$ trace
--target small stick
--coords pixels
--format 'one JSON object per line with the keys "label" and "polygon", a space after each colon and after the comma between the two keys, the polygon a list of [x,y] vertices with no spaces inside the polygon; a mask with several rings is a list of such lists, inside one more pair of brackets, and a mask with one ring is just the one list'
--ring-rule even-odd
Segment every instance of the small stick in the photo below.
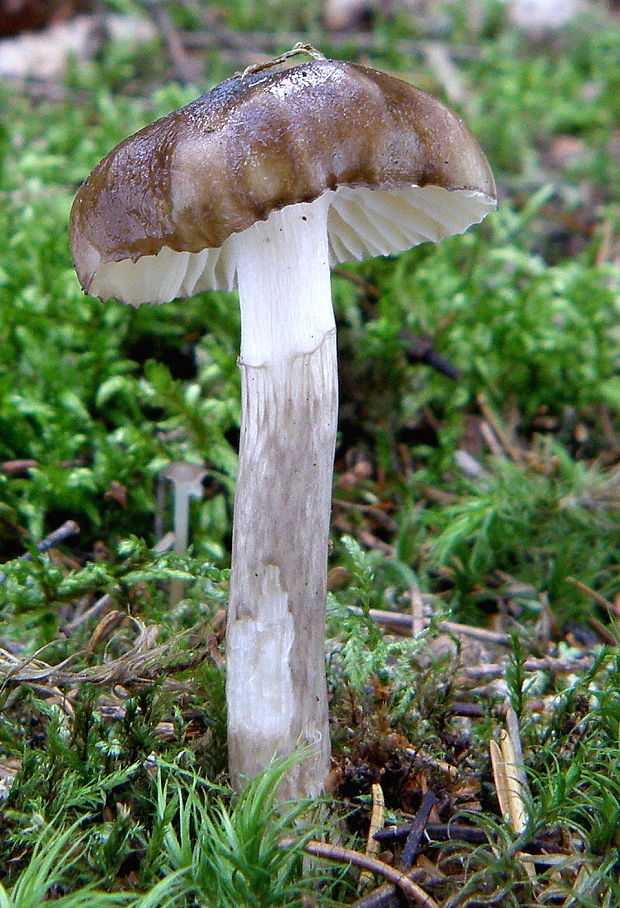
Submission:
{"label": "small stick", "polygon": [[506,454],[517,463],[522,461],[522,453],[520,449],[512,443],[498,422],[483,396],[480,393],[477,397],[477,401],[484,418],[499,441]]}
{"label": "small stick", "polygon": [[[432,841],[462,841],[474,844],[483,844],[488,842],[488,837],[482,829],[453,823],[446,824],[440,823],[427,823],[425,829],[426,833]],[[389,826],[374,835],[381,842],[388,842],[405,838],[409,835],[413,826],[412,822],[395,826]]]}
{"label": "small stick", "polygon": [[499,736],[499,743],[504,769],[504,773],[507,789],[510,822],[515,833],[521,834],[527,824],[527,817],[521,779],[522,768],[518,764],[513,740],[508,732],[502,729]]}
{"label": "small stick", "polygon": [[[89,608],[65,624],[61,629],[63,633],[68,634],[74,631],[82,624],[99,615],[112,601],[112,597],[106,593],[101,597]],[[174,544],[174,533],[170,532],[166,534],[153,546],[152,551],[157,554],[160,554],[171,549]]]}
{"label": "small stick", "polygon": [[[507,645],[511,645],[511,636],[506,633],[497,632],[449,621],[440,621],[438,627],[441,629],[459,635],[471,637],[487,642]],[[381,625],[395,629],[401,629],[407,635],[411,635],[412,615],[398,612],[392,612],[380,609],[370,609],[368,613],[372,619]],[[362,614],[362,608],[349,606],[349,610],[356,614]],[[431,624],[431,618],[425,617],[421,620],[426,628]]]}
{"label": "small stick", "polygon": [[599,605],[615,616],[618,616],[618,610],[613,603],[597,592],[582,582],[571,576],[566,577],[566,581],[574,586],[590,598]]}
{"label": "small stick", "polygon": [[241,72],[236,74],[242,79],[248,76],[285,63],[292,58],[301,55],[309,56],[314,60],[325,60],[325,56],[310,44],[299,41],[289,50],[284,52],[274,59],[264,62],[256,63],[247,67]]}
{"label": "small stick", "polygon": [[[375,833],[384,827],[384,814],[385,802],[382,788],[380,784],[376,783],[372,785],[372,806],[365,852],[367,856],[374,857],[378,857],[380,850],[380,843],[374,837]],[[360,884],[366,888],[372,883],[372,873],[364,869],[360,874]]]}
{"label": "small stick", "polygon": [[200,76],[199,68],[186,51],[183,41],[167,11],[158,0],[146,0],[146,6],[162,35],[171,60],[174,72],[178,80],[182,82],[192,82]]}
{"label": "small stick", "polygon": [[454,716],[474,718],[481,718],[484,716],[485,712],[482,706],[478,703],[454,702],[449,706],[449,713]]}
{"label": "small stick", "polygon": [[94,617],[97,617],[112,601],[110,594],[104,594],[90,607],[64,625],[61,629],[65,635],[75,630],[82,624]]}
{"label": "small stick", "polygon": [[[509,731],[502,729],[499,733],[499,742],[492,738],[489,743],[492,766],[497,796],[503,818],[518,836],[523,832],[527,824],[527,815],[524,796],[527,792],[527,781],[523,782],[525,776],[522,765],[518,765],[519,756],[522,762],[522,751],[517,717],[512,707],[508,706],[506,712]],[[525,869],[530,879],[534,879],[534,869],[527,863]]]}
{"label": "small stick", "polygon": [[1,472],[11,475],[20,475],[38,466],[38,461],[31,459],[18,459],[14,460],[11,460],[0,463],[0,472]]}
{"label": "small stick", "polygon": [[[214,23],[207,30],[182,32],[181,36],[186,46],[198,48],[215,48],[221,52],[222,48],[232,48],[238,52],[239,48],[251,47],[266,52],[272,52],[282,45],[291,45],[302,40],[308,40],[308,32],[246,32],[242,43],[238,33]],[[390,49],[407,56],[422,56],[427,42],[423,40],[401,39],[391,43]],[[450,54],[457,59],[474,59],[479,55],[479,48],[473,44],[450,44]],[[355,36],[355,44],[358,49],[370,52],[382,52],[375,35],[358,33]],[[341,36],[331,32],[328,43],[337,48],[350,46],[351,38],[348,34]],[[318,43],[325,40],[324,33],[309,36]]]}
{"label": "small stick", "polygon": [[588,622],[592,628],[606,644],[613,646],[617,644],[617,640],[613,633],[612,634],[603,623],[594,617],[590,615]]}
{"label": "small stick", "polygon": [[[555,674],[579,671],[590,668],[593,663],[593,657],[587,653],[580,657],[566,660],[550,657],[526,659],[523,665],[524,671],[541,671]],[[494,663],[485,663],[478,666],[463,667],[459,670],[467,677],[473,679],[482,678],[491,678],[502,677],[506,672],[507,666]]]}
{"label": "small stick", "polygon": [[455,380],[461,377],[461,372],[448,360],[434,350],[433,341],[432,337],[416,337],[408,332],[403,331],[399,333],[399,338],[406,345],[404,352],[408,361],[412,363],[423,363],[430,366],[442,374]]}
{"label": "small stick", "polygon": [[401,859],[401,868],[404,870],[410,870],[419,849],[421,839],[426,827],[431,810],[438,800],[433,792],[427,791],[424,796],[420,807],[415,817],[403,848]]}
{"label": "small stick", "polygon": [[[40,466],[40,462],[33,459],[17,459],[6,461],[0,463],[0,471],[9,475],[20,475]],[[59,467],[68,469],[73,467],[82,465],[83,461],[79,460],[68,460],[60,462]]]}
{"label": "small stick", "polygon": [[[398,893],[398,888],[389,883],[382,884],[352,904],[350,908],[402,908],[403,902]],[[407,875],[414,882],[424,879],[428,875],[424,871],[416,870]]]}
{"label": "small stick", "polygon": [[[401,869],[406,870],[408,878],[415,882],[418,878],[422,878],[426,875],[424,871],[416,870],[410,870],[418,850],[421,838],[425,830],[430,812],[437,800],[433,792],[427,792],[424,796],[421,806],[412,824],[407,825],[408,832],[401,858]],[[392,908],[401,904],[396,885],[388,883],[377,888],[370,893],[354,903],[353,908]],[[378,845],[384,838],[382,831],[374,832],[374,837]]]}
{"label": "small stick", "polygon": [[[341,863],[348,863],[362,868],[383,877],[396,886],[407,896],[423,908],[439,908],[438,904],[405,874],[382,861],[351,849],[314,840],[310,840],[305,846],[305,851],[313,856]],[[292,844],[293,840],[289,838],[282,841],[279,846],[283,848]]]}
{"label": "small stick", "polygon": [[36,545],[37,550],[42,553],[46,551],[70,537],[80,533],[80,528],[77,522],[73,520],[67,520],[59,527],[48,535]]}
{"label": "small stick", "polygon": [[109,636],[127,617],[126,613],[118,610],[114,610],[107,613],[101,620],[94,630],[86,647],[86,657],[90,664],[95,650],[99,644],[109,637]]}
{"label": "small stick", "polygon": [[374,505],[367,505],[338,498],[332,498],[332,505],[337,506],[345,510],[355,510],[366,514],[390,532],[395,533],[398,528],[398,524],[378,506]]}
{"label": "small stick", "polygon": [[459,72],[454,64],[449,46],[442,42],[427,41],[422,49],[427,64],[444,90],[449,101],[457,105],[463,105],[467,99],[467,94]]}
{"label": "small stick", "polygon": [[332,273],[347,280],[363,289],[367,295],[375,299],[380,299],[381,293],[378,288],[359,275],[349,271],[345,268],[341,266],[337,266],[332,269]]}
{"label": "small stick", "polygon": [[[79,533],[80,529],[79,525],[73,520],[67,520],[59,527],[34,546],[40,553],[44,553],[59,543],[70,537]],[[32,560],[32,555],[29,551],[20,556],[20,560],[27,561]],[[6,575],[0,571],[0,583],[4,581]]]}
{"label": "small stick", "polygon": [[510,739],[514,756],[514,769],[516,778],[522,794],[529,794],[529,789],[525,767],[519,722],[516,712],[510,703],[507,703],[505,710],[505,715],[507,731]]}
{"label": "small stick", "polygon": [[489,749],[496,794],[502,816],[505,821],[509,823],[511,819],[510,812],[510,806],[508,796],[508,789],[506,777],[504,760],[500,746],[495,738],[491,738],[489,742]]}

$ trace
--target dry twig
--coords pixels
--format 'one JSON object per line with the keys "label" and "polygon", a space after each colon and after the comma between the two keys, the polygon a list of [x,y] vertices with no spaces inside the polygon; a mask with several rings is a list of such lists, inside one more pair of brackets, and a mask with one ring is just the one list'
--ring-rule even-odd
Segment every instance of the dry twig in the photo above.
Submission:
{"label": "dry twig", "polygon": [[[379,855],[380,847],[379,843],[374,837],[375,833],[384,827],[384,812],[385,804],[382,786],[376,783],[372,785],[372,807],[366,845],[366,856],[375,857]],[[364,886],[370,885],[372,878],[372,873],[364,869],[360,875],[360,883]]]}
{"label": "dry twig", "polygon": [[[526,659],[523,665],[524,671],[541,671],[553,674],[580,672],[590,669],[594,661],[594,656],[587,654],[575,658],[561,659],[552,657],[534,658]],[[477,666],[462,667],[460,672],[470,679],[486,678],[496,678],[503,677],[507,670],[507,664],[491,663],[485,663]]]}
{"label": "dry twig", "polygon": [[[417,905],[427,908],[439,908],[436,902],[429,896],[410,877],[382,861],[351,849],[314,840],[310,840],[305,847],[307,853],[320,858],[340,863],[352,864],[383,877],[396,886]],[[280,843],[280,847],[288,847],[294,840],[286,839]]]}

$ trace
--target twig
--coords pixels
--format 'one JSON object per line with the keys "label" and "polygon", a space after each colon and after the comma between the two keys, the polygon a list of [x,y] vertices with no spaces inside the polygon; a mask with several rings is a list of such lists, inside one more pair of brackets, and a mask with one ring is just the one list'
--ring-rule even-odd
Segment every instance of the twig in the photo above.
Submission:
{"label": "twig", "polygon": [[102,596],[90,607],[70,621],[61,626],[61,630],[66,636],[74,631],[82,624],[93,618],[98,616],[112,601],[112,597],[107,593]]}
{"label": "twig", "polygon": [[449,715],[472,718],[482,718],[485,714],[483,707],[478,703],[453,702],[448,708]]}
{"label": "twig", "polygon": [[[231,29],[210,26],[209,30],[197,32],[184,31],[179,34],[186,47],[204,48],[231,49],[235,51],[253,51],[255,55],[260,51],[270,53],[284,46],[291,46],[299,42],[309,42],[317,46],[328,44],[333,48],[350,47],[351,37],[347,35],[326,34],[321,32],[248,32],[242,37]],[[415,56],[423,59],[428,40],[401,39],[390,43],[389,49],[410,57]],[[355,38],[356,49],[371,53],[384,53],[386,48],[371,34],[356,33]],[[468,59],[477,58],[480,50],[475,45],[461,44],[450,44],[450,53],[454,59]],[[439,43],[433,40],[434,46]]]}
{"label": "twig", "polygon": [[605,440],[612,452],[617,452],[618,446],[614,425],[607,408],[603,403],[598,405],[597,410]]}
{"label": "twig", "polygon": [[[431,841],[461,841],[476,844],[484,844],[489,840],[486,834],[482,829],[458,824],[426,823],[425,831]],[[413,827],[412,822],[388,827],[374,835],[379,842],[386,843],[403,839],[409,835]]]}
{"label": "twig", "polygon": [[[471,637],[485,642],[503,645],[511,645],[511,638],[509,634],[494,631],[449,621],[439,621],[438,629],[461,636]],[[413,620],[412,615],[378,609],[370,609],[368,613],[371,618],[379,624],[394,631],[399,631],[405,635],[411,635]],[[422,617],[421,622],[426,629],[431,623],[431,617]],[[363,614],[363,610],[359,607],[349,606],[349,610],[356,614]],[[424,595],[423,601],[432,602],[434,597]]]}
{"label": "twig", "polygon": [[603,224],[601,234],[601,240],[599,248],[596,255],[596,264],[601,265],[609,261],[611,261],[614,243],[613,242],[613,235],[614,225],[612,217],[608,217]]}
{"label": "twig", "polygon": [[36,468],[39,464],[38,460],[30,459],[15,459],[0,463],[0,472],[1,472],[11,475],[20,475],[27,472],[31,469]]}
{"label": "twig", "polygon": [[597,592],[582,582],[571,576],[566,577],[566,581],[574,586],[611,614],[618,616],[618,611],[614,604]]}
{"label": "twig", "polygon": [[529,800],[529,787],[525,770],[525,766],[519,721],[516,712],[510,703],[507,703],[505,710],[506,727],[510,740],[514,757],[514,771],[520,791],[525,794],[525,800]]}
{"label": "twig", "polygon": [[618,641],[616,636],[608,630],[608,628],[600,621],[593,616],[589,616],[588,622],[592,628],[599,636],[603,641],[605,643],[611,646],[615,646]]}
{"label": "twig", "polygon": [[[80,528],[78,524],[72,520],[67,520],[59,527],[48,535],[35,546],[39,553],[43,553],[71,536],[79,534]],[[25,561],[33,560],[31,552],[26,552],[20,556],[20,560]],[[4,581],[6,575],[0,571],[0,582]]]}
{"label": "twig", "polygon": [[[502,446],[504,453],[517,463],[522,462],[523,458],[522,451],[512,443],[485,400],[481,393],[477,397],[478,404],[486,422]],[[485,428],[481,425],[481,429]]]}
{"label": "twig", "polygon": [[405,356],[410,363],[423,363],[429,365],[437,371],[455,380],[460,378],[461,372],[445,358],[435,351],[432,337],[416,337],[409,332],[401,331],[398,338],[403,342]]}
{"label": "twig", "polygon": [[419,848],[421,839],[426,827],[431,810],[438,800],[433,792],[427,791],[424,796],[420,807],[415,817],[403,848],[401,859],[401,869],[406,870],[410,869],[417,855]]}
{"label": "twig", "polygon": [[[424,797],[420,808],[413,822],[407,826],[408,832],[401,858],[401,869],[407,872],[408,879],[415,881],[426,876],[425,871],[415,870],[410,870],[418,850],[421,838],[425,830],[430,812],[437,800],[432,792],[427,792]],[[353,904],[352,908],[397,908],[401,903],[396,885],[388,883],[380,886]],[[382,830],[374,833],[377,846],[382,840]]]}
{"label": "twig", "polygon": [[91,661],[97,646],[109,637],[112,632],[127,618],[127,614],[119,610],[115,610],[107,613],[102,619],[94,630],[86,647],[85,653],[87,662]]}
{"label": "twig", "polygon": [[[314,840],[310,840],[305,846],[305,851],[314,856],[335,862],[352,864],[381,876],[397,887],[407,896],[423,908],[439,908],[436,902],[421,889],[410,877],[382,861],[351,849]],[[280,842],[280,847],[289,847],[294,840],[289,838]]]}
{"label": "twig", "polygon": [[503,728],[499,734],[499,742],[493,737],[489,742],[489,748],[497,797],[503,818],[511,827],[516,834],[521,834],[526,824],[526,819],[523,798],[515,769],[516,765],[509,734]]}
{"label": "twig", "polygon": [[[541,671],[555,674],[577,672],[591,668],[595,658],[588,653],[572,659],[561,659],[550,657],[526,659],[523,665],[524,671]],[[473,679],[482,678],[500,678],[506,673],[507,665],[495,663],[485,663],[478,666],[462,667],[461,672],[466,676]]]}
{"label": "twig", "polygon": [[[402,908],[403,901],[398,893],[398,889],[390,883],[386,883],[379,886],[358,900],[351,904],[350,908]],[[415,882],[421,881],[427,878],[428,874],[423,870],[416,869],[408,874],[408,878]]]}
{"label": "twig", "polygon": [[[498,740],[491,738],[489,746],[496,791],[503,818],[510,826],[515,834],[520,835],[526,827],[527,821],[526,799],[529,793],[524,769],[519,725],[515,710],[508,704],[506,712],[508,730],[500,729]],[[524,868],[533,883],[535,874],[533,866],[526,863]],[[522,852],[518,852],[516,856],[521,859]]]}
{"label": "twig", "polygon": [[191,82],[200,77],[200,69],[187,53],[184,42],[167,11],[159,0],[146,0],[146,6],[157,27],[161,33],[167,49],[175,76],[180,82]]}
{"label": "twig", "polygon": [[375,505],[368,505],[357,502],[353,502],[338,498],[332,498],[332,506],[339,507],[345,510],[352,510],[362,512],[366,514],[373,519],[385,529],[392,534],[396,533],[398,529],[398,524],[379,507]]}
{"label": "twig", "polygon": [[[374,838],[374,834],[382,828],[384,824],[384,816],[385,802],[382,788],[380,784],[376,783],[372,785],[372,807],[367,838],[365,851],[366,855],[374,858],[378,856],[380,849],[379,842]],[[360,884],[367,888],[372,883],[372,873],[364,869],[360,875]]]}
{"label": "twig", "polygon": [[[36,545],[36,549],[42,554],[51,548],[70,537],[79,534],[80,528],[76,521],[71,520],[67,520],[59,527],[48,535]],[[21,556],[22,560],[30,560],[32,557],[31,553],[26,553]]]}
{"label": "twig", "polygon": [[45,683],[56,686],[80,683],[107,684],[123,684],[150,682],[159,677],[178,671],[184,671],[198,664],[209,655],[206,650],[191,655],[190,660],[179,660],[177,644],[189,632],[184,632],[165,644],[155,645],[159,629],[156,625],[148,626],[132,616],[127,616],[138,629],[138,634],[130,650],[120,657],[103,664],[81,670],[67,671],[67,667],[77,659],[79,654],[74,654],[57,665],[48,665],[37,658],[41,650],[22,662],[7,651],[0,649],[0,682]]}
{"label": "twig", "polygon": [[347,280],[361,288],[365,294],[375,300],[379,299],[381,295],[381,291],[364,277],[350,271],[345,267],[341,266],[337,266],[332,269],[332,274]]}
{"label": "twig", "polygon": [[[90,620],[91,618],[98,617],[103,610],[111,604],[112,600],[111,595],[106,593],[102,596],[89,608],[71,620],[63,625],[61,629],[63,633],[69,634],[76,630],[79,626]],[[164,535],[152,548],[153,553],[160,554],[171,549],[174,544],[174,533],[170,532]]]}
{"label": "twig", "polygon": [[467,101],[467,96],[463,82],[459,73],[453,62],[451,48],[445,43],[432,41],[428,41],[423,44],[422,52],[429,67],[443,89],[449,101],[456,105],[462,105]]}

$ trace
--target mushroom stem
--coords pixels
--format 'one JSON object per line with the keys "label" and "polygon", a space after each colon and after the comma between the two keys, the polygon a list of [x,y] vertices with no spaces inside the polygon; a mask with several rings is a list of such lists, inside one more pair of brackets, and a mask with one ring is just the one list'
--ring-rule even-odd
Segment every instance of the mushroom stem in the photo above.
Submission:
{"label": "mushroom stem", "polygon": [[326,198],[289,206],[237,236],[238,279],[242,322],[241,356],[242,398],[240,451],[235,504],[229,610],[227,629],[227,692],[230,771],[235,785],[263,770],[275,754],[284,756],[300,745],[314,744],[313,755],[290,771],[279,793],[283,798],[319,794],[325,783],[330,753],[324,654],[327,555],[337,411],[337,372],[335,327],[330,290]]}

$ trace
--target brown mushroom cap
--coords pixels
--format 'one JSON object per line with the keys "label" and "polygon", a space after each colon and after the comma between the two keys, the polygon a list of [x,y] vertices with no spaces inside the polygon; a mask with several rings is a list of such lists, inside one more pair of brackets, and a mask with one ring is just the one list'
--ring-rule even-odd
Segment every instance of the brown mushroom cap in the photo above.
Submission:
{"label": "brown mushroom cap", "polygon": [[[204,289],[233,285],[235,267],[226,254],[226,240],[287,205],[312,201],[328,191],[332,196],[328,221],[331,263],[402,250],[423,241],[461,232],[495,207],[495,185],[485,157],[464,123],[440,102],[400,79],[350,62],[315,60],[288,69],[258,72],[231,78],[190,104],[166,116],[120,143],[100,162],[78,192],[71,214],[71,241],[76,270],[85,291],[135,302],[160,301]],[[147,256],[150,264],[140,269],[142,290],[123,293],[123,285],[137,262]],[[166,283],[163,274],[175,271]]]}

